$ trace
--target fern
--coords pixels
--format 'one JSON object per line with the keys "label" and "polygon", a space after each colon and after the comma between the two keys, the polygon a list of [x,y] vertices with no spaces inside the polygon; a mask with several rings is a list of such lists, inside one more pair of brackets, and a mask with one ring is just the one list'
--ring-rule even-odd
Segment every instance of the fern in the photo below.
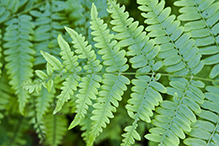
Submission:
{"label": "fern", "polygon": [[[31,38],[31,34],[33,31],[34,25],[31,21],[31,17],[27,15],[22,15],[17,18],[15,18],[5,23],[9,26],[7,26],[5,35],[3,39],[8,42],[4,44],[5,49],[6,48],[8,49],[4,51],[4,54],[8,56],[4,59],[7,61],[6,67],[8,71],[9,77],[12,80],[9,82],[12,86],[12,89],[14,89],[16,94],[18,95],[19,109],[22,114],[24,113],[24,109],[25,105],[26,104],[29,97],[28,92],[24,91],[21,86],[23,81],[29,79],[33,76],[32,72],[33,72],[32,68],[33,64],[33,54],[36,52],[30,47],[32,47]],[[18,32],[23,32],[21,33]]]}
{"label": "fern", "polygon": [[211,86],[207,86],[206,88],[208,92],[205,93],[206,100],[205,101],[201,106],[203,108],[201,112],[197,115],[201,118],[198,120],[193,124],[192,125],[192,130],[187,134],[191,137],[189,137],[184,140],[184,144],[193,146],[194,145],[218,145],[219,143],[218,138],[219,140],[219,130],[218,132],[219,126],[219,110],[218,112],[219,107],[218,96],[219,90],[217,87]]}
{"label": "fern", "polygon": [[28,123],[27,119],[24,119],[26,118],[19,116],[21,117],[16,118],[14,117],[8,120],[7,122],[8,126],[6,127],[11,127],[7,129],[7,135],[6,137],[8,140],[2,143],[2,146],[8,146],[6,145],[15,146],[24,145],[28,142],[24,139],[24,130],[25,132],[27,128],[28,130]]}
{"label": "fern", "polygon": [[120,40],[119,45],[124,47],[128,47],[129,51],[127,53],[128,55],[133,56],[130,60],[133,68],[136,68],[138,73],[149,73],[151,70],[153,74],[151,77],[144,75],[137,75],[136,78],[138,79],[133,79],[131,83],[135,86],[131,88],[134,93],[130,94],[132,98],[128,100],[128,104],[126,107],[130,116],[130,117],[134,119],[132,126],[128,126],[125,128],[126,134],[122,134],[125,138],[123,141],[123,145],[130,145],[134,143],[133,137],[134,138],[140,141],[140,137],[136,131],[137,125],[137,121],[140,119],[147,122],[151,121],[149,117],[153,115],[152,111],[155,105],[158,105],[161,100],[162,102],[162,96],[156,91],[167,92],[164,86],[157,82],[154,75],[157,70],[162,66],[162,62],[156,62],[152,59],[158,54],[160,48],[158,46],[154,46],[154,41],[149,41],[147,36],[145,32],[142,32],[143,26],[138,27],[138,22],[132,22],[134,18],[128,18],[129,15],[128,12],[124,12],[124,6],[120,8],[114,1],[110,1],[110,8],[108,11],[113,14],[111,15],[113,19],[111,22],[114,26],[112,29],[118,33],[114,37]]}
{"label": "fern", "polygon": [[[216,58],[218,57],[218,30],[219,32],[218,25],[218,20],[217,16],[219,8],[218,7],[219,3],[218,2],[214,3],[214,0],[210,0],[212,1],[199,1],[201,2],[192,1],[189,3],[184,2],[186,1],[176,1],[174,4],[178,6],[182,6],[184,7],[180,8],[179,12],[182,13],[178,18],[182,21],[186,21],[185,26],[185,30],[191,34],[191,37],[195,39],[195,43],[199,48],[201,54],[206,55],[212,55],[204,60],[205,64],[214,64],[218,63]],[[196,27],[193,26],[198,26]]]}
{"label": "fern", "polygon": [[1,23],[6,20],[14,13],[18,10],[19,6],[19,0],[10,0],[6,1],[2,0],[0,2],[0,23]]}
{"label": "fern", "polygon": [[61,142],[62,138],[63,140],[63,135],[66,133],[67,129],[67,123],[66,119],[62,116],[54,115],[55,116],[51,115],[47,115],[44,120],[45,121],[46,131],[46,143],[50,145],[58,146]]}
{"label": "fern", "polygon": [[11,90],[10,86],[8,84],[8,80],[6,79],[4,73],[0,79],[0,88],[1,86],[0,91],[0,102],[1,100],[0,105],[0,120],[4,118],[6,110],[5,111],[7,104],[8,104],[11,97],[10,94],[12,93],[10,92]]}
{"label": "fern", "polygon": [[[165,1],[160,1],[162,2],[154,1],[140,0],[137,2],[143,6],[138,7],[147,13],[142,13],[143,18],[144,17],[148,19],[144,22],[152,24],[145,29],[151,33],[147,34],[151,37],[155,37],[155,43],[160,45],[161,49],[160,53],[158,57],[165,58],[164,63],[166,67],[166,71],[171,73],[183,75],[191,74],[191,78],[189,81],[185,79],[177,78],[169,78],[171,87],[167,88],[167,93],[173,96],[173,101],[164,101],[161,103],[161,107],[159,107],[155,110],[159,113],[152,122],[157,127],[150,129],[151,134],[147,134],[145,137],[153,141],[158,142],[162,145],[178,145],[179,141],[178,137],[184,140],[185,136],[182,131],[191,131],[191,126],[190,128],[191,123],[196,121],[195,113],[200,112],[199,104],[203,103],[204,95],[199,88],[204,86],[202,82],[193,80],[193,75],[197,74],[203,67],[203,62],[200,61],[201,56],[198,52],[198,48],[194,45],[194,41],[190,39],[189,35],[183,32],[183,27],[179,26],[180,25],[180,21],[174,21],[175,15],[170,16],[170,8],[166,7],[164,10]],[[159,30],[155,30],[154,24],[155,25],[162,29]],[[174,111],[169,113],[166,109]],[[191,105],[185,104],[189,102]]]}
{"label": "fern", "polygon": [[[23,145],[37,136],[41,145],[68,145],[81,144],[89,146],[106,144],[110,145],[122,145],[126,146],[135,145],[158,145],[165,146],[188,145],[219,145],[218,138],[218,95],[219,91],[218,84],[218,26],[218,1],[210,0],[178,0],[173,3],[163,0],[138,0],[134,1],[124,0],[119,3],[115,0],[49,0],[45,1],[39,0],[12,0],[6,1],[0,0],[0,122],[0,145]],[[78,132],[83,137],[79,140]],[[137,3],[139,11],[134,8]],[[30,135],[29,133],[36,133],[38,135]],[[126,7],[120,4],[127,3]],[[67,133],[67,129],[73,129]]]}
{"label": "fern", "polygon": [[77,115],[75,116],[75,120],[73,121],[72,122],[69,128],[70,129],[76,126],[80,123],[81,119],[83,119],[86,113],[87,108],[88,110],[88,105],[91,105],[92,103],[91,99],[92,100],[96,100],[96,94],[98,93],[97,88],[100,88],[100,84],[98,83],[102,80],[100,76],[96,75],[95,76],[95,72],[99,72],[100,71],[102,67],[99,60],[96,60],[96,55],[95,55],[93,50],[91,50],[91,45],[87,46],[88,42],[86,42],[84,41],[84,37],[80,36],[73,30],[69,28],[66,28],[66,29],[74,41],[72,43],[74,44],[74,48],[76,48],[76,52],[79,56],[78,55],[79,59],[86,59],[88,60],[88,64],[84,66],[84,70],[87,70],[88,73],[92,73],[92,75],[86,75],[88,76],[82,78],[81,81],[82,81],[79,85],[80,88],[79,93],[81,94],[77,94],[76,97],[78,98],[76,102],[77,104],[78,102],[77,109]]}
{"label": "fern", "polygon": [[103,84],[101,87],[102,91],[99,92],[99,96],[101,96],[97,99],[97,103],[93,105],[95,109],[92,113],[94,114],[91,118],[93,121],[92,129],[90,133],[89,142],[88,140],[88,145],[92,145],[94,141],[96,136],[98,136],[101,131],[102,133],[102,127],[106,127],[106,123],[109,123],[109,118],[113,118],[113,116],[112,112],[113,112],[117,111],[115,107],[118,107],[118,101],[122,100],[123,91],[126,90],[126,84],[130,83],[129,79],[121,74],[123,72],[127,70],[129,65],[125,64],[127,60],[124,56],[125,56],[125,52],[124,50],[120,51],[120,46],[118,45],[116,40],[111,41],[112,37],[113,39],[113,34],[108,33],[111,32],[105,28],[108,26],[102,22],[104,21],[97,17],[98,15],[95,5],[92,5],[91,14],[91,29],[94,31],[91,33],[94,37],[94,39],[97,43],[96,42],[95,46],[101,49],[97,52],[101,55],[103,55],[102,58],[104,60],[103,64],[107,66],[106,71],[111,73],[117,71],[118,71],[118,75],[114,74],[107,74],[107,73],[103,75]]}
{"label": "fern", "polygon": [[[35,53],[36,58],[34,62],[35,65],[39,65],[45,63],[45,61],[40,53],[40,50],[46,51],[55,55],[59,55],[59,51],[58,44],[56,39],[59,33],[60,34],[61,33],[64,25],[67,25],[66,18],[62,13],[66,7],[64,2],[63,2],[55,0],[53,1],[48,1],[37,10],[31,10],[30,13],[34,18],[36,18],[35,22],[34,22],[36,26],[35,32],[33,37],[33,41],[35,42],[34,48],[36,51],[36,55]],[[57,21],[62,21],[62,23],[58,23]]]}

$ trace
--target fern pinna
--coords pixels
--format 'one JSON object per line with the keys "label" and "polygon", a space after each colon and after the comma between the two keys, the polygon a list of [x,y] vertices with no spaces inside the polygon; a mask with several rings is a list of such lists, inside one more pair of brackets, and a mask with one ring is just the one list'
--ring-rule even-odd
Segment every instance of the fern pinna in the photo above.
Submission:
{"label": "fern pinna", "polygon": [[[144,23],[134,20],[124,6],[119,4],[116,0],[50,0],[46,1],[36,0],[12,0],[8,1],[0,0],[0,25],[3,26],[0,30],[0,118],[2,123],[8,125],[7,120],[13,123],[16,112],[14,107],[18,107],[24,117],[19,116],[15,123],[24,122],[21,126],[15,125],[18,130],[12,133],[8,131],[8,142],[3,142],[0,135],[0,145],[21,145],[26,143],[20,133],[28,127],[24,126],[29,121],[43,144],[54,145],[61,145],[63,136],[79,130],[77,126],[80,126],[81,135],[87,146],[91,146],[106,138],[112,140],[112,145],[119,145],[118,141],[122,146],[138,145],[141,140],[145,138],[150,141],[147,145],[173,146],[182,145],[219,145],[219,110],[218,95],[219,91],[218,82],[218,41],[219,27],[218,23],[219,3],[214,0],[176,0],[174,4],[179,10],[179,16],[174,15],[171,8],[167,7],[166,0],[136,0]],[[66,124],[73,115],[73,120]],[[37,77],[32,74],[34,69]],[[17,98],[10,98],[16,94]],[[18,105],[14,104],[18,99]],[[73,129],[67,133],[67,129]],[[109,18],[102,18],[109,15]]]}

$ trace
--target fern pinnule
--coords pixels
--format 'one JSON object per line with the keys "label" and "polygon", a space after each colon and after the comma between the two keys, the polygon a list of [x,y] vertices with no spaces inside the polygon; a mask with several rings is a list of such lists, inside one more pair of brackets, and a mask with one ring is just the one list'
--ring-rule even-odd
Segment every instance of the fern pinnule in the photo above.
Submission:
{"label": "fern pinnule", "polygon": [[199,145],[218,145],[219,143],[219,109],[219,102],[218,98],[219,88],[212,86],[207,86],[206,88],[208,92],[204,93],[206,98],[203,104],[201,104],[202,110],[201,109],[201,113],[198,114],[199,120],[198,120],[194,123],[191,126],[192,130],[186,134],[190,136],[184,140],[185,145],[189,145],[193,146],[198,144]]}
{"label": "fern pinnule", "polygon": [[14,89],[16,94],[17,96],[18,94],[19,109],[22,114],[24,114],[24,108],[26,103],[27,103],[29,96],[27,92],[22,89],[22,82],[29,79],[33,76],[33,72],[32,68],[34,59],[33,56],[35,52],[32,48],[33,44],[30,42],[32,38],[31,35],[33,32],[34,25],[31,21],[31,17],[27,15],[21,15],[17,17],[19,18],[14,18],[6,22],[7,28],[6,27],[6,32],[3,39],[7,42],[4,45],[5,49],[4,54],[6,55],[5,59],[7,63],[6,67],[8,71],[9,77],[11,79],[9,83],[12,85],[12,89]]}
{"label": "fern pinnule", "polygon": [[92,105],[92,101],[90,100],[96,100],[96,96],[98,92],[97,88],[101,88],[100,87],[99,81],[100,83],[102,79],[99,75],[94,74],[97,73],[102,69],[102,65],[100,65],[100,61],[96,59],[96,55],[92,49],[91,45],[87,45],[88,43],[82,35],[78,35],[78,33],[72,29],[65,27],[67,28],[65,28],[71,37],[73,41],[71,42],[75,45],[73,46],[76,50],[75,51],[80,59],[84,59],[88,60],[87,64],[83,67],[85,71],[92,74],[87,75],[81,79],[81,83],[79,85],[80,89],[78,94],[76,94],[77,100],[76,99],[77,106],[76,115],[74,119],[70,125],[69,128],[70,129],[78,125],[85,116],[87,112],[88,108],[88,106]]}
{"label": "fern pinnule", "polygon": [[113,118],[113,113],[111,112],[116,112],[116,108],[119,104],[118,101],[121,101],[123,93],[127,88],[126,85],[130,83],[129,79],[121,74],[123,72],[127,70],[128,69],[128,65],[126,63],[127,59],[125,57],[125,53],[127,53],[123,50],[121,51],[119,46],[117,45],[117,41],[115,40],[111,41],[112,37],[113,39],[113,34],[110,34],[110,32],[107,28],[107,25],[103,23],[103,20],[99,18],[96,7],[93,3],[91,11],[91,29],[94,31],[91,33],[94,37],[94,41],[98,42],[94,45],[101,50],[97,51],[101,56],[102,54],[103,64],[107,66],[106,71],[111,73],[116,72],[114,73],[118,72],[118,74],[109,74],[107,73],[103,74],[103,84],[101,87],[102,90],[99,93],[100,98],[97,98],[97,102],[92,106],[95,108],[93,112],[92,111],[93,115],[91,118],[93,120],[92,127],[89,138],[88,145],[92,145],[95,139],[103,130],[110,121],[109,118]]}

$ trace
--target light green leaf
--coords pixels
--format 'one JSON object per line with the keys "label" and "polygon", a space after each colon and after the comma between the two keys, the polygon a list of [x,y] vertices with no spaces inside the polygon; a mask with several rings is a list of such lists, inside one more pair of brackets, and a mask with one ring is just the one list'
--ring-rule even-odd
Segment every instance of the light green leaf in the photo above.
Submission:
{"label": "light green leaf", "polygon": [[61,71],[63,67],[63,66],[59,60],[53,56],[46,52],[42,51],[40,51],[43,56],[48,63],[53,67],[53,70],[57,70]]}

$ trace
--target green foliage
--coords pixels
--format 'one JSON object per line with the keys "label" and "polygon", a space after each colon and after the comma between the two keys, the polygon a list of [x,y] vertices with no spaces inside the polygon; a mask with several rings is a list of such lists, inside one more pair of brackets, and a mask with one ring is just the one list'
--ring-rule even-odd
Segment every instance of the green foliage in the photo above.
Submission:
{"label": "green foliage", "polygon": [[[181,145],[219,145],[219,82],[218,78],[219,72],[218,56],[219,42],[219,2],[214,0],[178,0],[171,4],[163,0],[135,0],[143,20],[142,25],[139,16],[131,16],[124,5],[119,4],[116,0],[49,0],[45,1],[39,0],[0,0],[0,126],[0,145],[34,145],[35,135],[24,137],[29,133],[36,133],[39,144],[55,146],[82,143],[88,146],[106,143],[110,145],[121,146],[141,145],[138,141],[142,141],[142,145],[174,146]],[[128,4],[132,2],[122,0],[122,3]],[[147,144],[143,143],[144,139],[149,140]],[[82,138],[78,138],[80,133]],[[175,11],[179,9],[179,13]]]}

